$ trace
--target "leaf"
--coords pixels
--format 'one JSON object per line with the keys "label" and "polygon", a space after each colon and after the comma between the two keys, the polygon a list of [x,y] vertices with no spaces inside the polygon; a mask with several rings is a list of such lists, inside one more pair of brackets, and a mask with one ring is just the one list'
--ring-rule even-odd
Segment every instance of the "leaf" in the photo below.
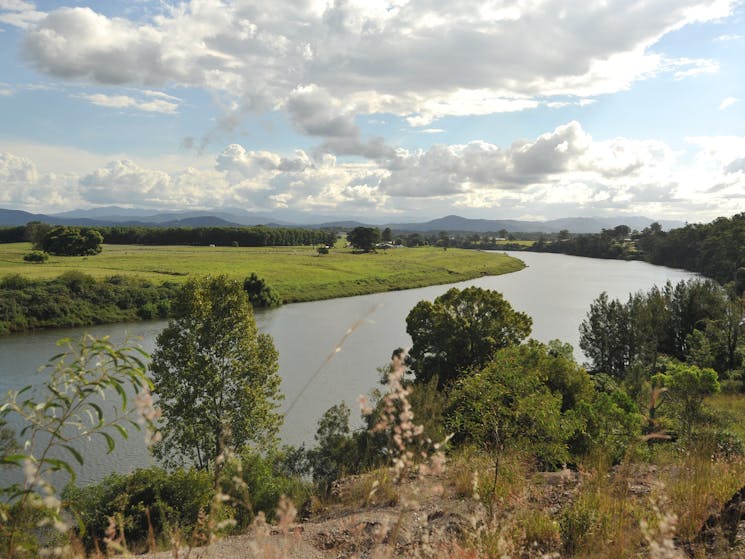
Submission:
{"label": "leaf", "polygon": [[119,394],[122,401],[122,410],[125,410],[127,405],[127,396],[125,391],[123,387],[118,383],[114,383],[114,387]]}
{"label": "leaf", "polygon": [[65,470],[69,473],[73,480],[75,481],[76,475],[72,468],[66,461],[58,459],[50,458],[45,458],[40,462],[49,464],[52,468],[53,471]]}
{"label": "leaf", "polygon": [[79,451],[78,451],[74,448],[73,447],[68,445],[62,444],[61,446],[70,452],[78,463],[83,466],[84,462],[84,461],[82,456]]}
{"label": "leaf", "polygon": [[108,449],[107,453],[111,453],[114,450],[115,446],[115,442],[112,436],[107,433],[100,430],[99,434],[101,435],[105,438],[107,443]]}
{"label": "leaf", "polygon": [[11,464],[20,465],[24,460],[28,458],[26,455],[18,454],[5,456],[0,457],[0,463],[5,464]]}
{"label": "leaf", "polygon": [[32,389],[32,385],[28,385],[24,387],[21,390],[16,393],[16,398],[25,392],[26,392]]}
{"label": "leaf", "polygon": [[118,424],[114,424],[114,427],[118,430],[120,434],[125,440],[128,439],[128,433],[126,429],[122,425]]}
{"label": "leaf", "polygon": [[96,404],[92,402],[88,402],[89,406],[96,410],[98,416],[99,422],[103,421],[103,413],[100,407]]}

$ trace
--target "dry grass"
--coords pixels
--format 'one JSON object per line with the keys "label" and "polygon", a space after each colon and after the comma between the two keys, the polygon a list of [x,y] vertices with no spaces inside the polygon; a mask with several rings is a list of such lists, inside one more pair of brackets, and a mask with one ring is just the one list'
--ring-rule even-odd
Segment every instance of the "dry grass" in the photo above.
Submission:
{"label": "dry grass", "polygon": [[669,465],[662,477],[665,495],[669,498],[669,511],[676,515],[678,519],[677,533],[682,540],[690,541],[695,537],[706,519],[715,512],[738,490],[745,485],[745,460],[714,460],[706,449],[698,449],[683,456]]}

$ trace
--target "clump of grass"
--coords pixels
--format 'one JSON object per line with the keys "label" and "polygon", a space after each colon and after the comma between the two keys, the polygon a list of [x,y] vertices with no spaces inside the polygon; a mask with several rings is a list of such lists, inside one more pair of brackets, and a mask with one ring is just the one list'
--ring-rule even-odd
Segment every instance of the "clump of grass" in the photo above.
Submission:
{"label": "clump of grass", "polygon": [[609,462],[602,456],[593,456],[580,474],[581,480],[578,493],[574,501],[562,510],[559,517],[559,522],[564,552],[570,557],[614,559],[625,559],[638,553],[641,540],[640,522],[650,517],[651,512],[649,500],[634,498],[628,488],[638,474],[630,463],[611,469]]}
{"label": "clump of grass", "polygon": [[466,447],[456,451],[449,459],[450,465],[446,474],[446,481],[453,489],[456,495],[460,497],[476,498],[486,505],[490,503],[502,505],[515,499],[525,491],[529,483],[529,474],[532,470],[531,464],[518,453],[503,455],[500,459],[496,485],[493,484],[494,468],[493,457],[472,447]]}
{"label": "clump of grass", "polygon": [[527,547],[543,552],[549,552],[558,548],[562,542],[559,524],[549,514],[542,510],[529,509],[517,515],[516,521],[522,528],[522,540]]}
{"label": "clump of grass", "polygon": [[370,472],[347,479],[344,487],[336,494],[334,499],[336,503],[344,506],[359,507],[375,506],[379,505],[394,506],[399,503],[400,495],[399,488],[396,483],[395,472],[389,468],[380,468]]}
{"label": "clump of grass", "polygon": [[731,460],[724,460],[713,458],[709,445],[698,445],[681,457],[668,456],[668,460],[674,460],[664,471],[663,480],[665,492],[669,499],[670,512],[678,517],[678,536],[687,542],[694,539],[709,515],[715,512],[738,490],[742,487],[745,479],[745,460],[738,458]]}

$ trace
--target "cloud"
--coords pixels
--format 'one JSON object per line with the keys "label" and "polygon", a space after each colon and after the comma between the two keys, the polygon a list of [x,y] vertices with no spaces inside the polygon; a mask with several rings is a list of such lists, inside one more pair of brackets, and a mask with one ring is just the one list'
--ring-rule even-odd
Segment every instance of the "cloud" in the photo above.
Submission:
{"label": "cloud", "polygon": [[36,167],[31,160],[8,153],[0,153],[0,182],[5,183],[28,183],[35,182],[38,178]]}
{"label": "cloud", "polygon": [[396,155],[381,164],[390,172],[380,185],[388,194],[425,197],[449,195],[487,188],[509,191],[520,191],[536,185],[543,185],[574,178],[608,186],[621,181],[634,182],[642,179],[649,181],[670,170],[674,159],[672,151],[659,141],[634,141],[622,138],[599,142],[594,141],[577,122],[570,122],[540,136],[534,140],[517,140],[507,149],[481,141],[471,142],[465,145],[437,145],[427,150],[412,153],[399,150]]}
{"label": "cloud", "polygon": [[5,152],[0,152],[0,182],[3,186],[0,190],[0,204],[15,207],[34,209],[41,207],[53,207],[77,200],[72,178],[64,174],[40,173],[36,165],[31,159]]}
{"label": "cloud", "polygon": [[[37,208],[116,204],[160,209],[213,208],[236,206],[252,210],[288,209],[319,214],[327,212],[355,216],[410,214],[424,218],[452,213],[453,207],[505,217],[625,214],[692,220],[745,211],[745,136],[687,138],[687,150],[675,150],[660,140],[617,138],[596,140],[574,120],[531,139],[518,139],[505,148],[481,140],[460,144],[437,144],[425,150],[394,149],[381,142],[375,157],[360,161],[324,152],[250,150],[239,144],[228,145],[216,156],[203,156],[197,168],[186,155],[171,160],[116,158],[101,165],[97,159],[66,150],[64,159],[79,159],[87,171],[56,173],[48,165],[43,173],[34,158],[59,165],[63,158],[54,156],[54,148],[25,150],[25,155],[6,153],[0,154],[0,183],[7,185],[0,194],[0,203],[19,206],[37,204]],[[336,152],[354,147],[355,138],[337,138]],[[358,149],[373,147],[363,142]]]}
{"label": "cloud", "polygon": [[354,113],[350,108],[346,108],[326,91],[314,85],[310,85],[296,88],[292,91],[286,104],[286,108],[292,121],[299,130],[310,135],[328,137],[357,137],[360,131],[354,122]]}
{"label": "cloud", "polygon": [[116,108],[120,109],[129,108],[147,112],[155,112],[165,114],[176,114],[178,110],[180,100],[172,96],[152,91],[145,91],[144,94],[147,98],[136,98],[132,96],[126,95],[86,94],[80,94],[76,96],[95,105],[110,108]]}
{"label": "cloud", "polygon": [[91,203],[104,205],[115,203],[129,202],[136,200],[148,205],[163,192],[170,188],[172,180],[168,174],[161,171],[150,170],[141,168],[131,160],[120,160],[111,162],[104,168],[98,169],[84,176],[80,180],[81,194],[85,200]]}
{"label": "cloud", "polygon": [[20,0],[0,0],[0,22],[5,24],[24,29],[28,29],[35,23],[44,18],[45,14],[36,10],[35,5],[31,2]]}
{"label": "cloud", "polygon": [[633,10],[620,0],[568,4],[562,1],[522,2],[504,8],[477,0],[450,2],[423,0],[390,3],[349,0],[331,3],[291,0],[277,0],[269,6],[237,1],[193,0],[165,8],[163,13],[144,22],[102,15],[87,7],[61,8],[48,13],[26,34],[24,52],[36,69],[56,77],[88,80],[97,84],[160,87],[168,85],[204,88],[215,92],[225,110],[221,123],[232,127],[244,111],[286,110],[294,126],[303,133],[330,139],[357,136],[356,116],[388,113],[403,117],[413,126],[425,126],[440,117],[522,111],[547,103],[586,98],[628,89],[636,81],[665,73],[684,78],[718,70],[715,61],[683,58],[671,59],[653,51],[661,37],[686,25],[716,20],[731,13],[736,0],[658,0],[634,4]]}
{"label": "cloud", "polygon": [[740,99],[733,97],[726,97],[726,98],[722,100],[719,106],[719,110],[723,110],[731,106],[740,101]]}

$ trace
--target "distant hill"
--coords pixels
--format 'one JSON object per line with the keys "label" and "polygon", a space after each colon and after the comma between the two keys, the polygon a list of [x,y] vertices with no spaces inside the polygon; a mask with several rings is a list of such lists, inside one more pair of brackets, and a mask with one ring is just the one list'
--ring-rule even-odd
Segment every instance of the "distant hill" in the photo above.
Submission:
{"label": "distant hill", "polygon": [[[573,233],[599,233],[603,228],[608,229],[620,225],[627,225],[633,229],[641,230],[656,221],[645,217],[637,217],[631,216],[615,218],[601,218],[585,217],[565,218],[547,221],[494,220],[480,219],[469,219],[454,215],[445,217],[421,223],[400,223],[387,225],[392,229],[398,231],[414,231],[418,232],[441,231],[482,233],[498,231],[504,229],[511,233],[556,233],[564,229],[568,230]],[[662,220],[658,222],[666,229],[683,226],[683,222],[666,221]]]}
{"label": "distant hill", "polygon": [[[65,225],[112,226],[206,227],[263,225],[279,227],[302,227],[318,229],[349,228],[360,226],[374,226],[355,220],[327,221],[323,223],[291,222],[280,219],[275,214],[247,212],[239,208],[227,208],[209,211],[155,212],[147,210],[122,208],[115,205],[93,209],[75,210],[52,215],[36,214],[18,210],[0,209],[0,226],[13,226],[24,225],[30,221],[42,221],[47,223]],[[526,221],[507,219],[471,219],[453,215],[418,223],[391,223],[377,226],[381,228],[388,227],[396,231],[425,232],[438,231],[482,233],[506,230],[511,233],[555,233],[565,229],[573,233],[595,233],[623,224],[640,231],[655,221],[649,218],[632,216],[614,218],[596,217],[576,217],[542,221]],[[665,230],[683,226],[682,222],[658,220]],[[311,221],[312,216],[301,216],[305,220]]]}
{"label": "distant hill", "polygon": [[219,226],[219,222],[211,223],[206,218],[215,218],[223,221],[230,225],[258,225],[293,226],[293,224],[279,219],[271,213],[248,212],[239,208],[233,208],[217,210],[199,210],[160,212],[149,210],[123,208],[116,206],[107,206],[98,208],[79,210],[74,210],[51,215],[50,218],[74,219],[89,219],[101,223],[122,225],[135,224],[140,225],[179,226],[174,224],[187,220],[201,219],[205,220],[204,225],[188,225],[192,226]]}

